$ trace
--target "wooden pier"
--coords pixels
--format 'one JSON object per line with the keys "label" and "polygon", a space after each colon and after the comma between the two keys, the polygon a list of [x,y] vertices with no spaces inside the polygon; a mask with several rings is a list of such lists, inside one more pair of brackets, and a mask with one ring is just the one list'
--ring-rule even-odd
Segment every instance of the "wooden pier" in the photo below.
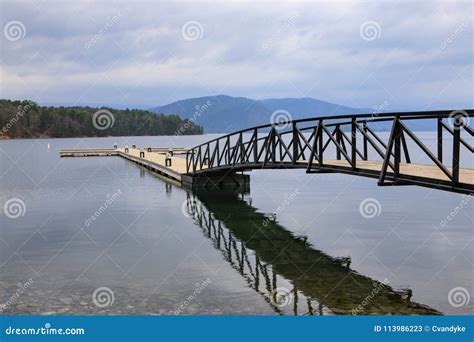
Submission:
{"label": "wooden pier", "polygon": [[[249,176],[235,173],[228,168],[223,169],[219,172],[211,172],[205,163],[194,175],[187,174],[186,159],[187,150],[182,148],[109,148],[98,148],[96,149],[86,149],[60,150],[60,157],[69,157],[118,156],[133,162],[159,174],[182,184],[190,186],[230,185],[242,185],[249,182]],[[360,161],[355,173],[350,164],[344,160],[326,160],[324,169],[312,173],[325,173],[330,172],[355,174],[362,176],[377,178],[384,164],[380,161]],[[423,164],[401,163],[400,170],[405,176],[419,179],[447,181],[447,176],[436,166]],[[474,169],[460,168],[459,182],[465,187],[471,189],[474,185]],[[308,161],[301,161],[296,165],[283,162],[277,167],[281,169],[307,168]],[[269,168],[276,168],[275,165],[269,165]],[[261,165],[261,169],[268,168]]]}

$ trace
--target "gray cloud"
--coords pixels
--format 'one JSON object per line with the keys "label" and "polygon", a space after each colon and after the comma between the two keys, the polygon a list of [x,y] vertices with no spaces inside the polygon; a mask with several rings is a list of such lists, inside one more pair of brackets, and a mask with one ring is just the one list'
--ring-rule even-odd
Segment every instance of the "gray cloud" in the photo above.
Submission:
{"label": "gray cloud", "polygon": [[[1,27],[13,20],[19,20],[26,28],[26,37],[12,42],[2,35],[1,64],[1,98],[30,98],[43,103],[111,103],[148,107],[188,97],[223,93],[254,98],[275,97],[313,97],[350,106],[371,107],[388,101],[390,109],[428,109],[454,107],[473,107],[472,93],[473,23],[471,2],[304,2],[167,2],[161,3],[149,1],[133,2],[102,1],[98,2],[64,1],[2,1]],[[189,21],[197,21],[203,28],[202,39],[187,40],[182,37],[182,26]],[[373,40],[364,40],[360,34],[360,26],[368,21],[376,22],[380,28],[380,36]]]}

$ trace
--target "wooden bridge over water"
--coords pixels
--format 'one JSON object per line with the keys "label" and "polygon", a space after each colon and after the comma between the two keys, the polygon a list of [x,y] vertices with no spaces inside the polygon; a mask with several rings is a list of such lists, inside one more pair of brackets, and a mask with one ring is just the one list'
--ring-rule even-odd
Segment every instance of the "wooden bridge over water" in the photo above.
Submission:
{"label": "wooden bridge over water", "polygon": [[[129,147],[109,149],[84,149],[59,151],[61,156],[120,156],[186,185],[204,187],[216,187],[248,184],[250,177],[242,172],[257,169],[305,169],[307,173],[342,173],[379,179],[377,185],[416,185],[448,191],[470,194],[474,192],[474,165],[472,139],[474,132],[469,121],[474,115],[474,110],[454,110],[450,111],[439,111],[329,116],[273,123],[234,132],[206,142],[190,149],[174,148]],[[431,131],[436,132],[436,138],[431,145],[423,141],[422,134],[412,128],[421,122],[432,127]],[[380,128],[389,128],[390,132],[386,137]]]}

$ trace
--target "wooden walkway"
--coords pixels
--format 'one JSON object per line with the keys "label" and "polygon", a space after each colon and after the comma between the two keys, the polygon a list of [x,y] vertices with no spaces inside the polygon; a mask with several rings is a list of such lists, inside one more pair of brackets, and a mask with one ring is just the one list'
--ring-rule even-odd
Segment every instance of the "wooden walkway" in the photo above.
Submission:
{"label": "wooden walkway", "polygon": [[[143,166],[149,169],[174,180],[181,182],[182,180],[182,175],[186,173],[186,160],[182,157],[186,152],[186,150],[182,148],[152,148],[150,153],[147,149],[133,148],[129,148],[127,153],[124,148],[110,149],[104,149],[98,148],[96,149],[85,149],[63,150],[60,151],[60,157],[72,157],[113,156],[119,156]],[[173,157],[171,157],[171,166],[165,166],[166,154],[169,150],[173,151]],[[142,156],[139,155],[143,152]]]}
{"label": "wooden walkway", "polygon": [[[445,173],[435,165],[404,163],[400,163],[400,174],[410,176],[443,181],[449,181],[449,179]],[[383,161],[369,161],[357,160],[357,169],[365,171],[375,171],[379,174],[383,165]],[[460,168],[459,181],[462,184],[469,184],[474,186],[474,169]],[[329,160],[324,162],[326,166],[331,166],[342,167],[350,169],[351,165],[345,160]],[[447,169],[452,172],[451,168]],[[303,164],[307,165],[307,161]]]}

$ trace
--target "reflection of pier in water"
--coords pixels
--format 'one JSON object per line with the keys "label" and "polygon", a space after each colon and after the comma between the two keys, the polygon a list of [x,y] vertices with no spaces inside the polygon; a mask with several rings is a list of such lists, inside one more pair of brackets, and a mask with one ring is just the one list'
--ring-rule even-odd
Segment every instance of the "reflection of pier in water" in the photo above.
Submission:
{"label": "reflection of pier in water", "polygon": [[260,213],[243,199],[239,199],[237,194],[223,192],[202,192],[195,195],[188,192],[187,211],[195,222],[213,242],[214,247],[222,252],[226,261],[245,278],[251,288],[263,296],[266,302],[279,314],[308,315],[339,314],[360,314],[435,315],[441,313],[434,309],[411,301],[411,290],[396,291],[388,285],[357,273],[350,269],[350,258],[335,258],[315,249],[303,239],[297,237],[273,220]]}

